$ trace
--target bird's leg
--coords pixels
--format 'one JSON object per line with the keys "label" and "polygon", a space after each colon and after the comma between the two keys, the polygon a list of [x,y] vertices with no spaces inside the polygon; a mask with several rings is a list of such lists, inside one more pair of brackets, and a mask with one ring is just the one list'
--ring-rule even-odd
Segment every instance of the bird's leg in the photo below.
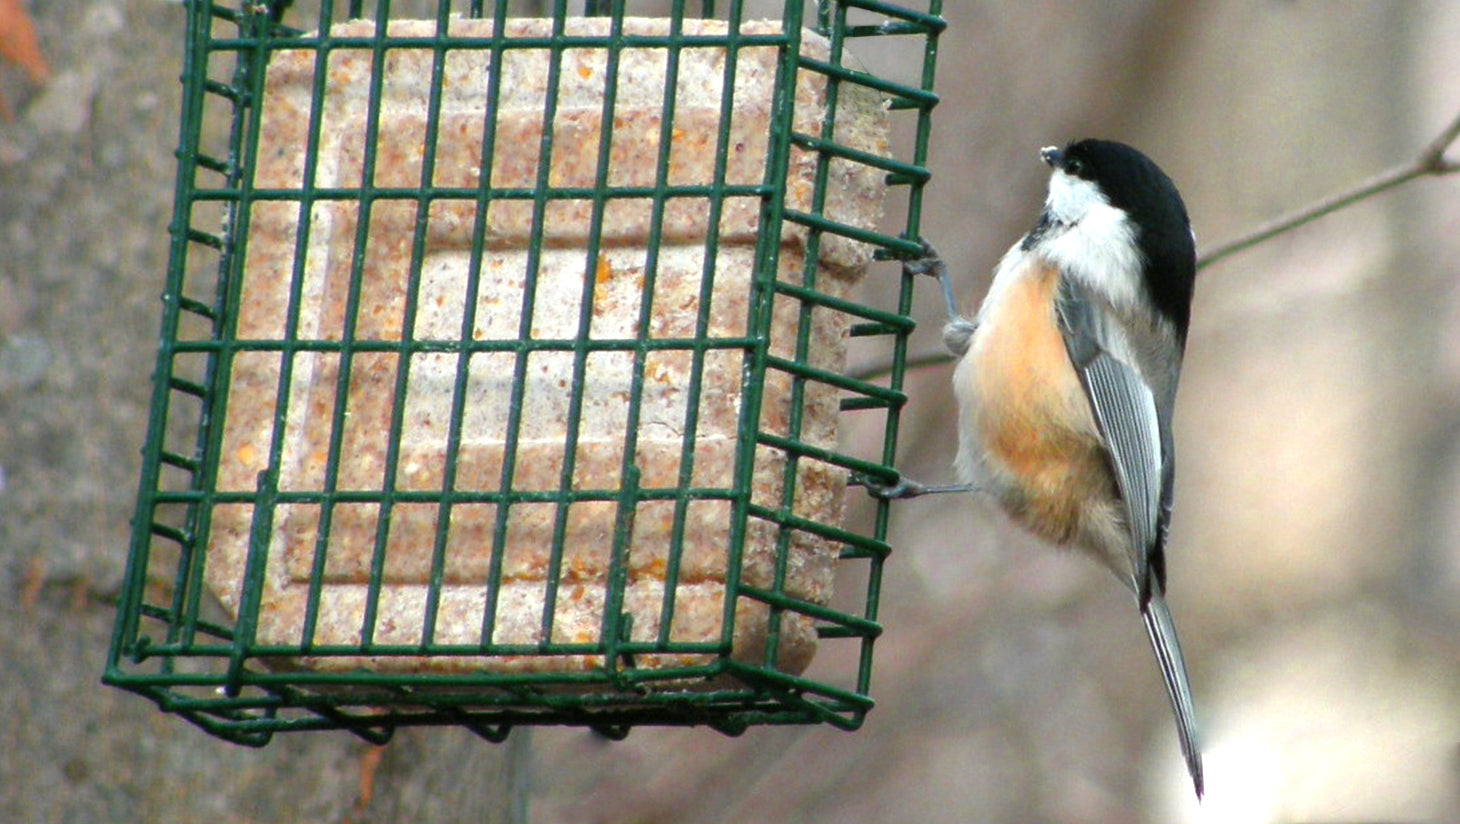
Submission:
{"label": "bird's leg", "polygon": [[880,483],[864,475],[856,474],[850,480],[850,484],[864,487],[870,496],[884,500],[900,500],[914,498],[929,494],[955,493],[976,491],[977,487],[972,484],[956,484],[936,485],[924,484],[902,477],[892,484]]}
{"label": "bird's leg", "polygon": [[[928,241],[920,240],[922,252],[920,257],[903,261],[902,266],[907,274],[933,276],[939,281],[949,319],[943,334],[945,346],[957,357],[966,353],[976,324],[959,313],[946,263]],[[902,477],[892,484],[883,483],[861,474],[852,476],[851,483],[865,488],[872,497],[885,500],[911,499],[925,495],[976,491],[977,487],[971,484],[924,484]]]}
{"label": "bird's leg", "polygon": [[949,320],[951,322],[961,319],[946,263],[932,245],[927,240],[920,240],[923,254],[919,257],[903,261],[903,270],[907,273],[915,275],[928,275],[936,278],[940,284]]}
{"label": "bird's leg", "polygon": [[932,276],[938,280],[944,300],[948,321],[943,331],[943,341],[945,346],[953,355],[961,357],[968,349],[976,324],[974,320],[964,317],[959,310],[946,263],[932,245],[927,240],[921,240],[922,257],[903,261],[903,269],[907,274]]}

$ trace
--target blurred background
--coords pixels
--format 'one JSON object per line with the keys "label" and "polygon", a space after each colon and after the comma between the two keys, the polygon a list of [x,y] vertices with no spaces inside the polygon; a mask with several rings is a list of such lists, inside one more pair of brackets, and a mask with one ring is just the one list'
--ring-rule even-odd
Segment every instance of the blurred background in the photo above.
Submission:
{"label": "blurred background", "polygon": [[[18,65],[0,65],[0,88],[15,112],[0,128],[0,812],[5,821],[487,820],[481,792],[502,769],[526,772],[532,822],[1378,822],[1460,822],[1460,175],[1422,179],[1202,270],[1177,413],[1178,485],[1169,562],[1170,591],[1206,736],[1208,800],[1198,808],[1180,761],[1165,696],[1130,597],[1099,568],[1038,546],[977,497],[933,497],[897,504],[884,586],[874,692],[879,706],[856,734],[821,728],[754,729],[734,740],[709,731],[640,729],[618,744],[575,730],[538,730],[497,748],[459,731],[406,731],[381,755],[347,734],[285,736],[258,752],[220,743],[135,696],[99,686],[126,547],[155,350],[173,182],[184,17],[179,3],[160,0],[0,0],[33,16],[52,77],[36,85]],[[981,3],[947,2],[924,230],[949,262],[970,308],[982,296],[997,258],[1036,218],[1047,174],[1036,149],[1089,135],[1121,139],[1144,149],[1179,183],[1203,248],[1412,159],[1460,110],[1460,5],[1444,2]],[[904,472],[927,482],[952,479],[953,409],[946,364],[913,373],[901,444]],[[944,314],[931,281],[920,295],[918,349],[936,350]],[[881,263],[869,276],[869,303],[892,299],[897,267]],[[914,69],[870,42],[862,56],[873,70],[896,77]],[[876,438],[853,423],[847,438]]]}

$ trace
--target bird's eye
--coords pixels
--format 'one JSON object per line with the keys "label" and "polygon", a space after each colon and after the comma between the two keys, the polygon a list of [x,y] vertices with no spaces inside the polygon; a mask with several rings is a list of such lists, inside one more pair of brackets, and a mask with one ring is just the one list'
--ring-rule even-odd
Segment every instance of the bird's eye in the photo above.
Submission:
{"label": "bird's eye", "polygon": [[1065,164],[1065,169],[1067,173],[1077,176],[1081,176],[1084,172],[1086,167],[1083,161],[1078,158],[1068,158]]}

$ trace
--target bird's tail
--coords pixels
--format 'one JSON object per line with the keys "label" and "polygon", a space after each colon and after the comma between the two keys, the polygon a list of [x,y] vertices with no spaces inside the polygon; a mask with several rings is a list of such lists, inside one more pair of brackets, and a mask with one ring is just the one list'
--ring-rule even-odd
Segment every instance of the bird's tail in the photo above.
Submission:
{"label": "bird's tail", "polygon": [[1199,800],[1204,792],[1203,767],[1191,691],[1176,629],[1160,588],[1156,586],[1141,611],[1153,650],[1158,661],[1174,713],[1181,748]]}

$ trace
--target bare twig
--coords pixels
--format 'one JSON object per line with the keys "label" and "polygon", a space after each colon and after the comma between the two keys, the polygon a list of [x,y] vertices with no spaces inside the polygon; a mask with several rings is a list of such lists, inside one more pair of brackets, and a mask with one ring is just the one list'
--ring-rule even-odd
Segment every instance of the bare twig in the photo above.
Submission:
{"label": "bare twig", "polygon": [[[891,372],[891,362],[885,358],[849,365],[846,371],[847,377],[859,380],[868,380]],[[954,358],[946,349],[938,348],[908,355],[905,361],[906,369],[911,370],[951,362]]]}
{"label": "bare twig", "polygon": [[1350,189],[1263,224],[1240,236],[1208,249],[1198,257],[1198,268],[1202,268],[1224,258],[1250,248],[1276,236],[1420,177],[1446,175],[1460,170],[1460,162],[1445,160],[1444,153],[1460,134],[1460,113],[1412,162],[1376,175]]}
{"label": "bare twig", "polygon": [[[1202,268],[1332,213],[1421,177],[1446,175],[1460,172],[1460,160],[1448,160],[1444,154],[1460,137],[1460,112],[1411,162],[1378,174],[1347,190],[1260,225],[1236,238],[1216,245],[1198,256],[1197,267]],[[859,379],[866,379],[890,372],[892,366],[886,359],[850,366],[848,374]],[[953,357],[940,349],[910,356],[906,364],[909,369],[935,365],[951,361]]]}

